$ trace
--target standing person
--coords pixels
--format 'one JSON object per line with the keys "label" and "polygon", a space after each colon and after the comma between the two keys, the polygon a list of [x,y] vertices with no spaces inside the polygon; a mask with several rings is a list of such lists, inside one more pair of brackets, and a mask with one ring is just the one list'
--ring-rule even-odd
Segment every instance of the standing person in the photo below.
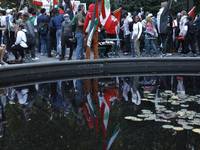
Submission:
{"label": "standing person", "polygon": [[[41,14],[37,17],[37,29],[39,29],[39,26],[42,21],[42,19],[47,18],[46,13],[46,9],[44,8],[43,7],[40,11]],[[38,52],[41,52],[41,43],[40,36],[38,33]]]}
{"label": "standing person", "polygon": [[141,24],[139,16],[135,16],[135,23],[133,25],[133,33],[131,39],[132,37],[132,41],[134,41],[134,45],[135,55],[136,57],[140,57],[140,43],[139,39],[142,33],[142,22]]}
{"label": "standing person", "polygon": [[145,49],[147,53],[148,53],[150,46],[154,53],[158,52],[157,51],[157,50],[153,40],[152,37],[155,37],[157,33],[156,33],[154,25],[152,20],[151,17],[147,17],[146,22],[146,27],[145,42]]}
{"label": "standing person", "polygon": [[197,37],[196,35],[197,42],[199,49],[200,52],[200,14],[198,14],[197,16],[197,20],[196,18],[195,22],[197,25]]}
{"label": "standing person", "polygon": [[59,45],[60,43],[61,26],[61,25],[63,21],[63,15],[61,14],[59,14],[59,12],[57,8],[53,8],[52,11],[53,12],[55,16],[51,18],[49,26],[50,28],[56,30],[56,34],[57,46],[57,53],[56,58],[59,58],[61,54],[61,49]]}
{"label": "standing person", "polygon": [[134,16],[133,14],[132,19],[134,21],[130,22],[129,27],[129,31],[131,32],[130,37],[131,37],[130,40],[131,49],[132,57],[135,57],[134,42],[133,40],[132,42],[133,29],[133,25],[135,22],[134,17],[135,19],[135,14]]}
{"label": "standing person", "polygon": [[190,44],[193,54],[194,57],[198,56],[196,54],[195,41],[196,43],[196,36],[197,30],[196,23],[192,21],[192,16],[187,16],[187,22],[185,24],[185,31],[183,32],[186,32],[182,34],[185,35],[185,42],[184,55],[185,57],[188,52],[189,46]]}
{"label": "standing person", "polygon": [[[184,28],[185,24],[187,21],[187,12],[183,10],[181,13],[181,18],[179,24],[180,31],[179,36],[183,36],[184,34]],[[181,40],[182,45],[182,49],[181,53],[184,54],[185,50],[186,52],[185,47],[185,40]]]}
{"label": "standing person", "polygon": [[[57,47],[56,34],[56,30],[53,28],[49,28],[50,30],[50,46],[49,50],[48,57],[52,57],[51,52],[53,50],[57,52]],[[50,21],[51,19],[51,18],[55,16],[53,12],[51,10],[50,13]]]}
{"label": "standing person", "polygon": [[74,38],[73,37],[72,32],[72,26],[71,21],[69,17],[69,14],[65,14],[64,16],[64,20],[62,24],[61,33],[61,42],[62,54],[59,60],[61,61],[65,59],[65,47],[67,43],[67,47],[70,47],[70,52],[68,60],[71,60],[72,59],[73,49],[72,41],[70,39]]}
{"label": "standing person", "polygon": [[8,64],[4,62],[3,59],[5,53],[6,47],[3,43],[0,48],[0,66],[5,65],[6,65]]}
{"label": "standing person", "polygon": [[[26,29],[28,34],[29,34],[33,37],[35,37],[34,28],[34,27],[29,20],[30,17],[28,13],[24,13],[23,16],[23,23],[25,23],[25,29]],[[40,60],[38,59],[40,58],[36,57],[35,52],[35,47],[34,45],[31,49],[31,54],[32,60]]]}
{"label": "standing person", "polygon": [[125,47],[126,47],[124,51],[124,55],[130,54],[131,53],[130,38],[129,23],[133,21],[132,20],[131,17],[128,16],[128,12],[126,10],[123,14],[124,19],[124,23],[122,27],[120,28],[123,29],[124,29],[124,34],[125,40],[124,38],[125,42]]}
{"label": "standing person", "polygon": [[[166,7],[168,3],[166,2],[162,2],[161,5],[161,7],[157,15],[157,26],[161,41],[163,48],[162,55],[160,56],[165,57],[166,55],[166,53],[170,51],[170,41],[171,43],[170,39],[172,35],[172,18],[169,12],[168,11],[164,11],[165,5]],[[166,21],[166,19],[167,18],[162,16],[164,15],[168,16]],[[163,23],[164,23],[166,24],[163,25]],[[164,19],[164,20],[161,19],[165,18]],[[161,24],[162,23],[162,26]]]}
{"label": "standing person", "polygon": [[83,30],[85,18],[83,15],[84,11],[85,13],[85,8],[83,4],[80,4],[78,7],[78,11],[76,17],[76,24],[77,26],[75,31],[75,35],[77,39],[76,55],[76,59],[78,60],[83,59],[85,59],[84,52],[84,37]]}
{"label": "standing person", "polygon": [[49,50],[49,43],[50,39],[49,30],[49,20],[46,18],[45,17],[42,21],[42,23],[41,23],[38,31],[40,36],[41,44],[41,56],[43,56],[45,52],[45,47],[46,45],[47,52],[48,54]]}

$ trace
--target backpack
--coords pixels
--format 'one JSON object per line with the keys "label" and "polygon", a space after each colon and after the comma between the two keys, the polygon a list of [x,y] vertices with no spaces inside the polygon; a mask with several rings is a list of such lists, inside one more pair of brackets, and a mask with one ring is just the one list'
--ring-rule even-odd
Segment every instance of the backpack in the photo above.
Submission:
{"label": "backpack", "polygon": [[144,41],[145,37],[145,31],[144,33],[145,29],[146,28],[142,27],[142,32],[139,38],[139,41]]}
{"label": "backpack", "polygon": [[197,31],[197,26],[195,22],[189,22],[189,31],[190,35],[196,35]]}
{"label": "backpack", "polygon": [[27,42],[24,42],[27,44],[28,48],[32,48],[35,44],[35,37],[30,34],[27,32],[22,31],[25,33],[27,40]]}
{"label": "backpack", "polygon": [[42,25],[39,27],[39,31],[38,31],[40,35],[45,36],[48,34],[49,28],[47,25]]}

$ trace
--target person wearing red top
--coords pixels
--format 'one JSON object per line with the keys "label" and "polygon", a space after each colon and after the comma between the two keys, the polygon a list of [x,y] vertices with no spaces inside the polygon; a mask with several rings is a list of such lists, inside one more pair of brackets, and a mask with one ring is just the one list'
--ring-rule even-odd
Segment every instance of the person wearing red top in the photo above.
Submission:
{"label": "person wearing red top", "polygon": [[65,15],[65,12],[63,11],[64,7],[60,5],[58,9],[60,14]]}
{"label": "person wearing red top", "polygon": [[[89,25],[89,21],[93,20],[92,19],[93,12],[94,10],[95,4],[91,4],[89,7],[89,12],[86,16],[86,17],[83,30],[83,34],[87,35],[86,36],[85,47],[86,45],[86,58],[89,59],[90,59],[90,55],[91,47],[89,48],[87,45],[88,34],[87,32]],[[98,27],[97,27],[95,32],[92,38],[91,46],[92,46],[94,54],[94,59],[98,59],[98,28],[101,24],[99,20],[99,22]]]}
{"label": "person wearing red top", "polygon": [[111,25],[109,29],[107,29],[107,36],[110,38],[116,38],[116,32],[117,34],[116,30],[116,26],[117,28],[119,23],[118,21],[113,15],[112,13],[112,18]]}

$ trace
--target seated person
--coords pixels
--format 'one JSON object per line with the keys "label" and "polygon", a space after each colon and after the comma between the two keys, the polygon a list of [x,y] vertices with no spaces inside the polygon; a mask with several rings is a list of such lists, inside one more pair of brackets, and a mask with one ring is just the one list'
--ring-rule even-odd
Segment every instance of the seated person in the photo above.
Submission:
{"label": "seated person", "polygon": [[25,60],[24,59],[24,49],[29,47],[28,46],[27,43],[26,45],[27,40],[25,32],[27,32],[27,31],[25,28],[24,30],[25,24],[23,24],[23,23],[19,25],[19,28],[17,34],[16,40],[14,45],[12,45],[11,50],[13,54],[15,57],[15,61],[19,61],[19,58],[18,51],[21,56],[21,61]]}
{"label": "seated person", "polygon": [[106,44],[106,42],[104,39],[106,39],[106,34],[104,29],[102,29],[98,34],[98,42],[101,43],[105,43],[105,44],[99,44],[99,47],[105,47],[105,50],[103,56],[108,57],[109,57],[108,54],[109,50],[110,51],[112,47],[112,45]]}
{"label": "seated person", "polygon": [[0,48],[0,66],[2,65],[6,65],[8,64],[3,61],[3,60],[6,48],[6,47],[3,43]]}

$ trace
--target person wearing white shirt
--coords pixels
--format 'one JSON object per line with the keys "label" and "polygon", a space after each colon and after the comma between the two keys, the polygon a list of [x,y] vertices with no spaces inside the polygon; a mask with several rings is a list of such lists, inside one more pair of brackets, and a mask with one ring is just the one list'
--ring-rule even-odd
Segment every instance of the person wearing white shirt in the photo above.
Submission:
{"label": "person wearing white shirt", "polygon": [[140,57],[140,43],[139,39],[142,33],[142,22],[141,24],[139,16],[135,16],[135,23],[133,25],[133,33],[131,39],[132,37],[132,41],[134,41],[134,45],[135,55],[136,57]]}
{"label": "person wearing white shirt", "polygon": [[16,39],[15,43],[11,48],[11,50],[14,56],[15,56],[15,60],[18,61],[19,61],[18,51],[21,56],[21,60],[23,61],[24,57],[24,49],[29,47],[28,46],[27,43],[26,45],[27,40],[25,32],[27,32],[27,31],[25,28],[24,30],[25,24],[23,24],[23,23],[19,25],[19,30],[18,30]]}

